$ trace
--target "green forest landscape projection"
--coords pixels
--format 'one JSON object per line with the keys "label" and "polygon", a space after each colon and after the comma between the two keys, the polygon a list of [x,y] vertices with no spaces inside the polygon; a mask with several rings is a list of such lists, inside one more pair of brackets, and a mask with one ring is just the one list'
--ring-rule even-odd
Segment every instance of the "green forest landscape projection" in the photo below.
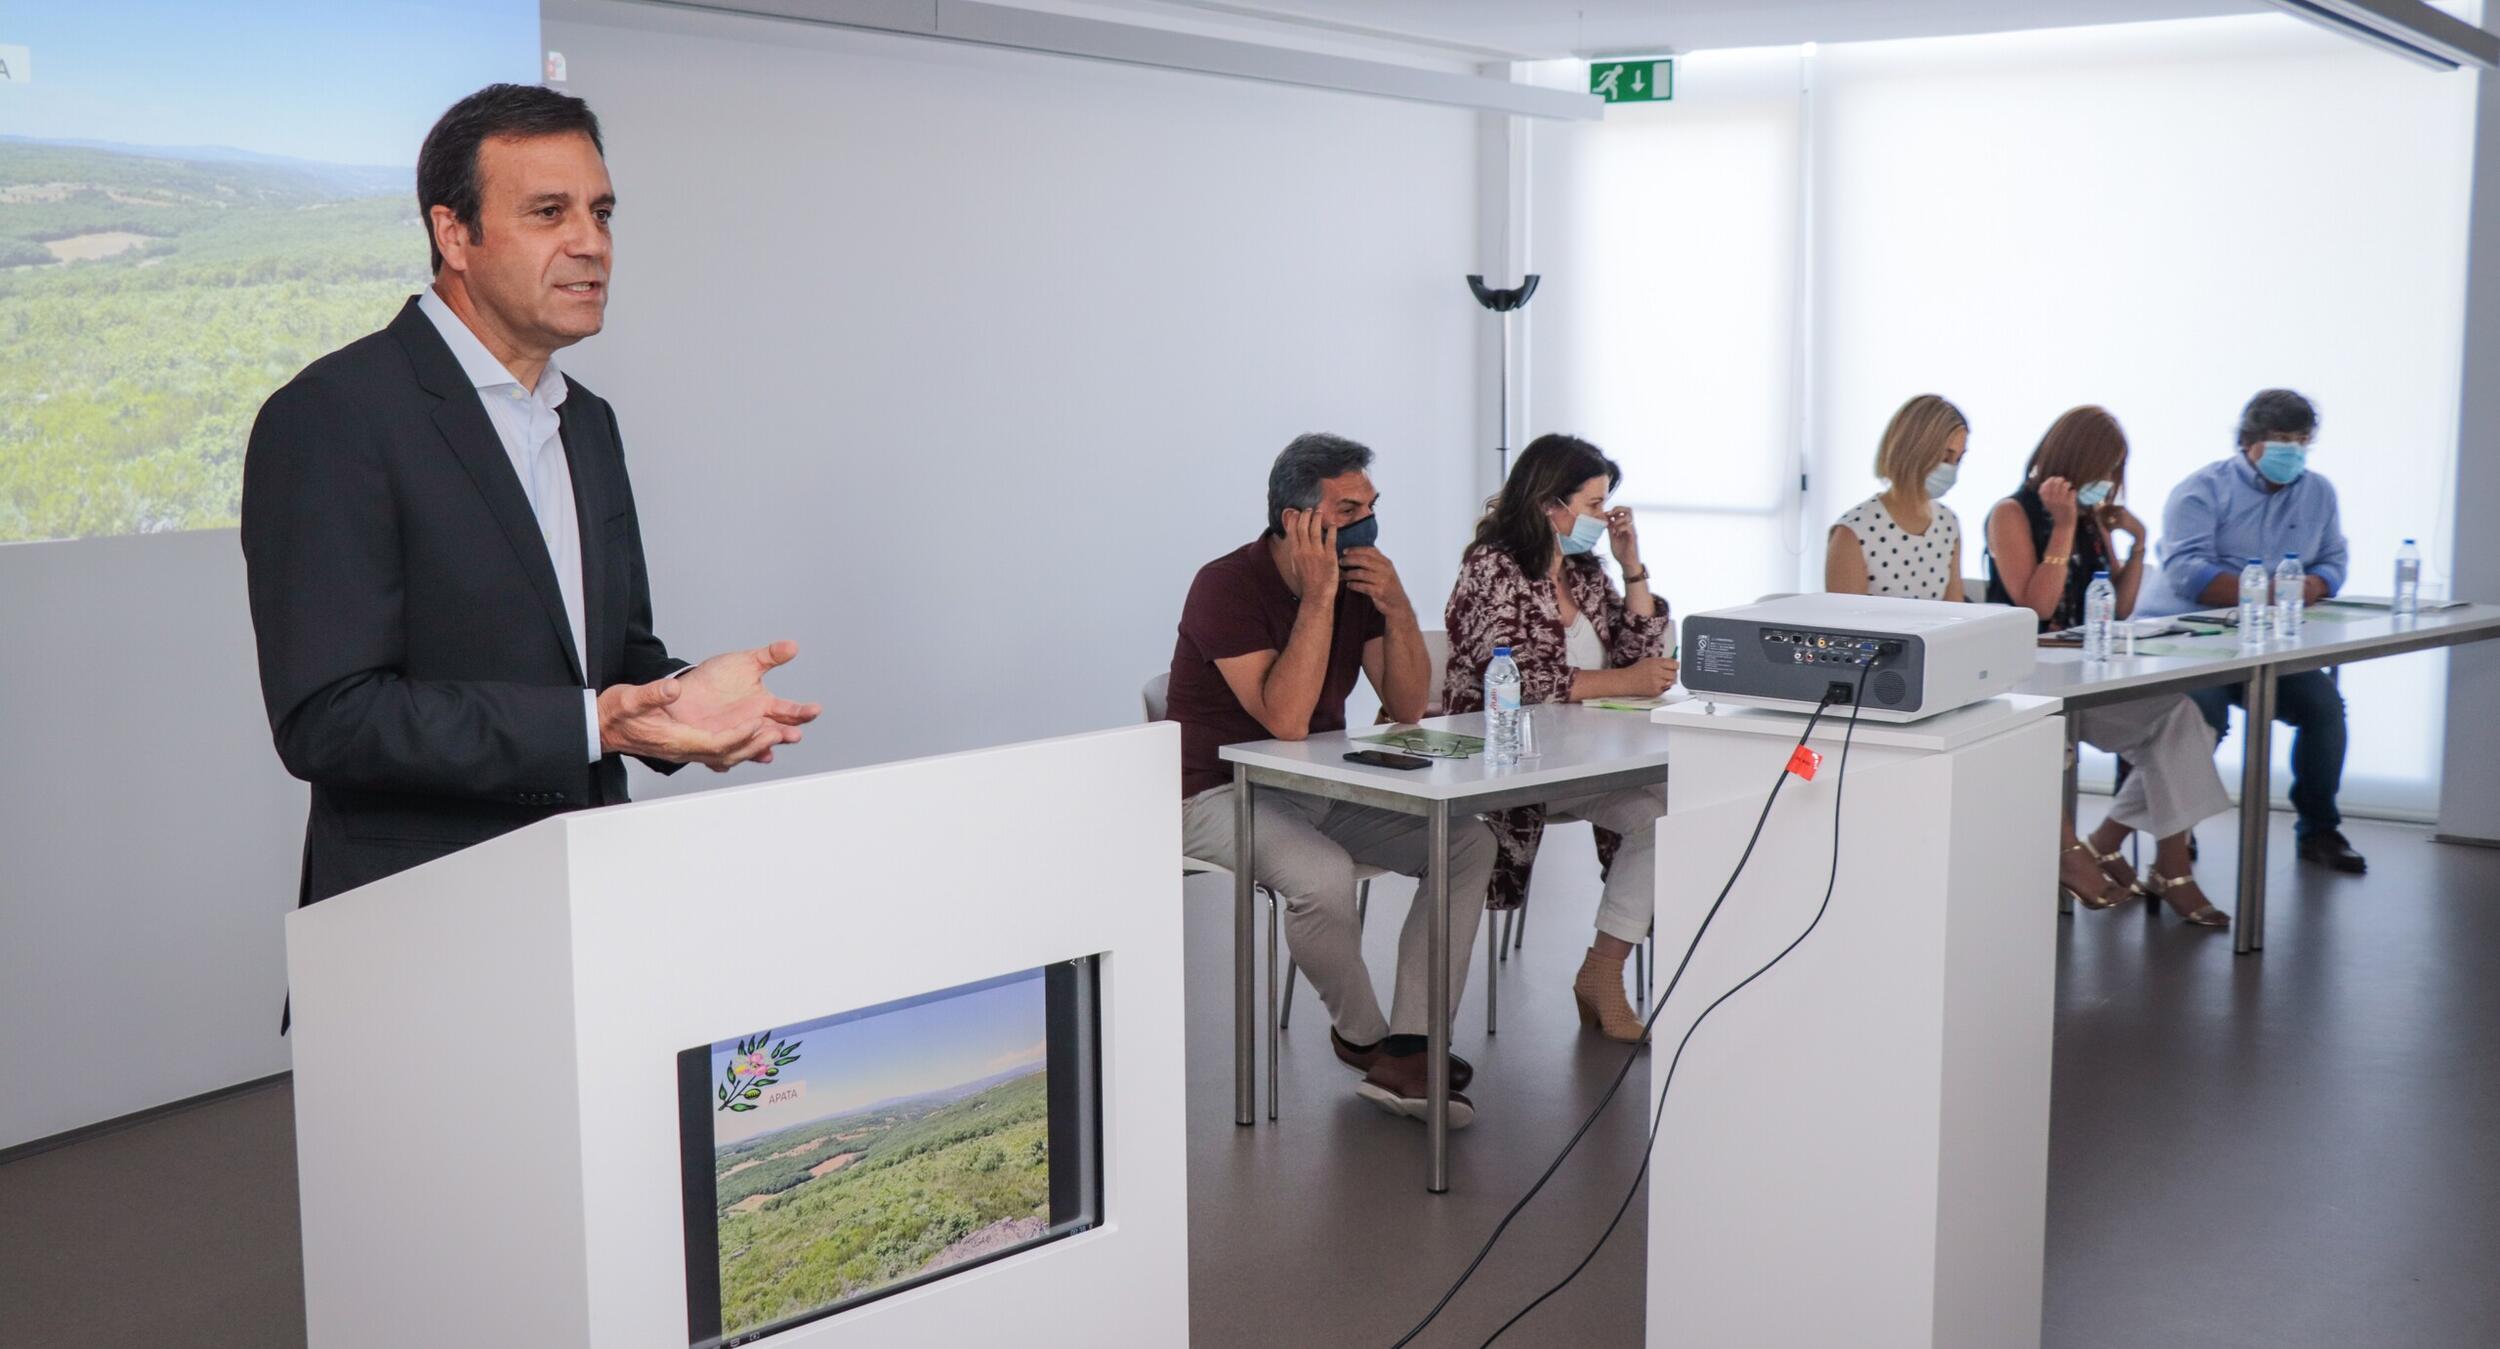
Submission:
{"label": "green forest landscape projection", "polygon": [[425,254],[409,170],[331,165],[230,152],[0,139],[0,542],[221,527],[237,522],[244,444],[261,401],[312,359],[381,326],[424,281]]}
{"label": "green forest landscape projection", "polygon": [[722,1335],[731,1338],[934,1269],[954,1265],[1044,1236],[1050,1224],[1047,1072],[1035,1064],[951,1090],[865,1107],[718,1147],[715,1160]]}

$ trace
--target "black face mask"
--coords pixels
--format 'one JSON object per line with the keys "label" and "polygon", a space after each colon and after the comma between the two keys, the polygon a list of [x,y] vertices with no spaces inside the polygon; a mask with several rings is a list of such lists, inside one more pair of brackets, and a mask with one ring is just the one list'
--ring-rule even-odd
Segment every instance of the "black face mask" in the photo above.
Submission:
{"label": "black face mask", "polygon": [[1335,537],[1335,546],[1340,555],[1352,548],[1375,546],[1379,532],[1379,525],[1376,513],[1337,530]]}

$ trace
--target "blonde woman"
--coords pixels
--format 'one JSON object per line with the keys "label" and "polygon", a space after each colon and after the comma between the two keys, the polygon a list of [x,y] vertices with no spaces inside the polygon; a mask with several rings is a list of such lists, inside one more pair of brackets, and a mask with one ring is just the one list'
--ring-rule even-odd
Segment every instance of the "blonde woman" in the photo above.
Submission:
{"label": "blonde woman", "polygon": [[1887,487],[1843,515],[1830,531],[1827,542],[1826,589],[1833,592],[1963,601],[1961,528],[1957,515],[1939,499],[1953,486],[1969,440],[1966,418],[1950,401],[1933,394],[1922,394],[1901,405],[1885,428],[1874,466]]}

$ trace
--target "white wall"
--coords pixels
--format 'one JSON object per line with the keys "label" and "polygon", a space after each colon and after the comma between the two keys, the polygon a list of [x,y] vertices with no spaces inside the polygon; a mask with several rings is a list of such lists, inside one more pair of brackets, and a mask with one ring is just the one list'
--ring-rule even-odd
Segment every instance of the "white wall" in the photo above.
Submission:
{"label": "white wall", "polygon": [[[804,648],[781,688],[830,705],[808,743],[742,781],[1114,725],[1137,717],[1136,686],[1168,661],[1179,601],[1194,567],[1260,529],[1265,466],[1292,433],[1325,427],[1380,451],[1385,543],[1426,612],[1438,615],[1476,491],[1478,312],[1459,278],[1476,269],[1476,115],[1458,110],[598,0],[551,3],[545,33],[603,119],[621,200],[619,269],[609,328],[565,363],[617,407],[638,489],[662,635],[689,654],[788,636]],[[278,769],[258,704],[238,550],[231,531],[0,549],[0,726],[0,1082],[0,1148],[285,1069],[280,918],[293,905],[304,793]],[[692,790],[720,780],[698,770],[662,782],[636,769],[639,794]]]}
{"label": "white wall", "polygon": [[278,766],[261,709],[239,547],[233,530],[0,546],[0,922],[0,1148],[286,1069],[288,1056],[277,1030],[284,979],[280,921],[296,900],[306,791]]}
{"label": "white wall", "polygon": [[1112,724],[1136,716],[1136,685],[1168,662],[1180,600],[1195,566],[1260,531],[1268,461],[1298,431],[1336,429],[1378,450],[1384,545],[1433,616],[1453,579],[1478,445],[1473,364],[1480,315],[1459,278],[1475,267],[1475,115],[1454,110],[623,4],[551,7],[547,36],[604,120],[620,197],[617,289],[607,333],[581,346],[570,367],[618,406],[645,524],[661,633],[686,652],[792,635],[804,649],[787,688],[830,706],[823,732],[772,771],[806,771]]}
{"label": "white wall", "polygon": [[[2500,78],[2480,76],[2472,226],[2466,296],[2465,377],[2462,383],[2453,541],[2453,594],[2483,600],[2500,599],[2500,538],[2490,526],[2500,515]],[[2500,688],[2500,644],[2486,643],[2457,649],[2451,656],[2438,830],[2451,837],[2500,841],[2500,717],[2492,716],[2492,697]]]}

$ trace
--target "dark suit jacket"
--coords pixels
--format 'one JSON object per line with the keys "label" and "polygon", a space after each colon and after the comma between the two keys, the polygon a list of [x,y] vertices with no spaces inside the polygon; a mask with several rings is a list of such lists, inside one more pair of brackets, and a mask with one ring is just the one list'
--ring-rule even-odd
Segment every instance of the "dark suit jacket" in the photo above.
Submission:
{"label": "dark suit jacket", "polygon": [[315,361],[264,403],[248,441],[240,527],[265,705],[281,761],[312,788],[299,903],[315,902],[561,811],[625,800],[623,761],[613,754],[589,763],[582,689],[655,680],[683,667],[654,635],[639,529],[613,411],[570,377],[560,419],[579,518],[588,657],[576,652],[550,558],[519,480],[475,389],[413,297],[388,327]]}

